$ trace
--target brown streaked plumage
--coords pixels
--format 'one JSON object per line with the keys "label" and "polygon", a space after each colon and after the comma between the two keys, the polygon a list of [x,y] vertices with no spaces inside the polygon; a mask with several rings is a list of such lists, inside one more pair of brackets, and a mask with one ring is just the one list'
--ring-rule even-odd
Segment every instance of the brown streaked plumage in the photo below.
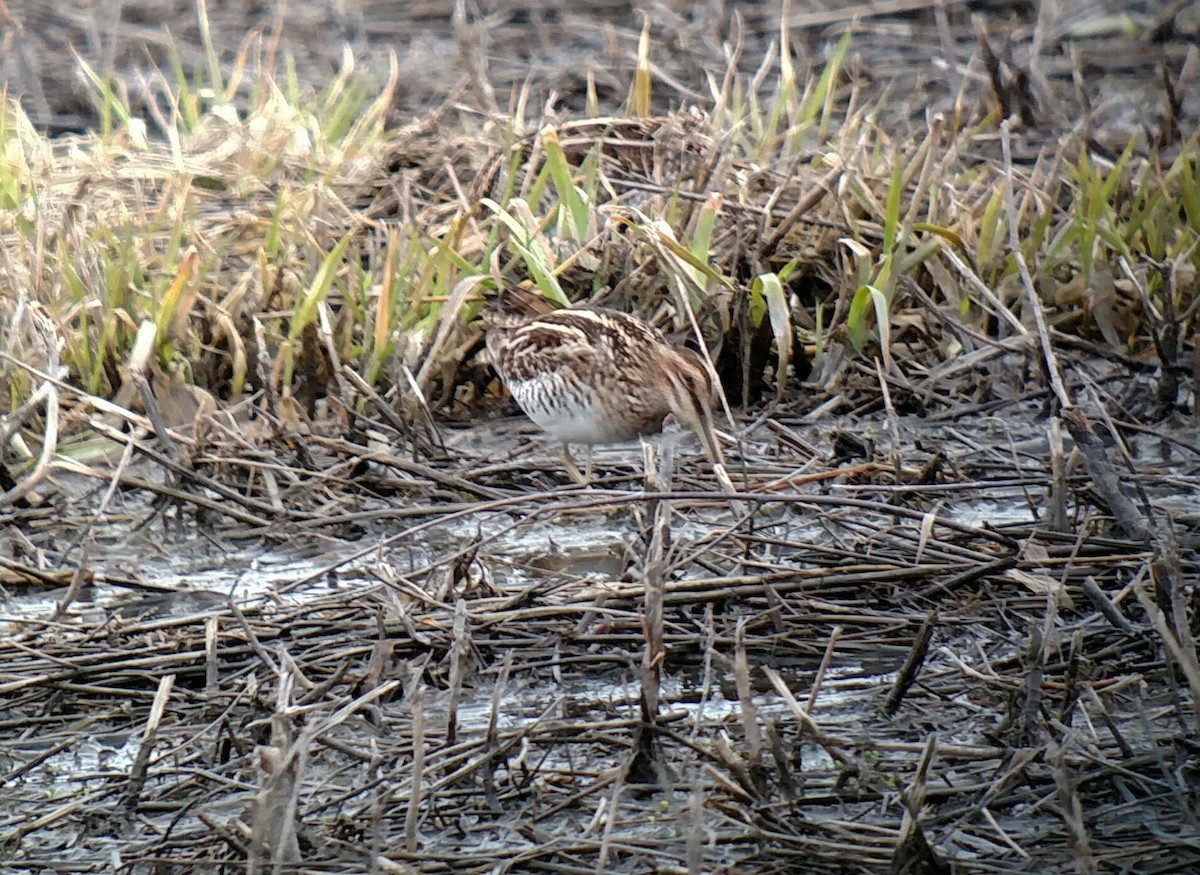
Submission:
{"label": "brown streaked plumage", "polygon": [[[597,308],[560,310],[532,316],[487,315],[487,345],[492,364],[524,412],[547,433],[564,445],[579,443],[589,445],[627,441],[661,431],[664,419],[671,414],[697,433],[711,462],[722,462],[721,450],[714,433],[712,409],[714,386],[701,355],[671,346],[660,332],[635,317],[615,311]],[[580,479],[567,454],[568,472]]]}

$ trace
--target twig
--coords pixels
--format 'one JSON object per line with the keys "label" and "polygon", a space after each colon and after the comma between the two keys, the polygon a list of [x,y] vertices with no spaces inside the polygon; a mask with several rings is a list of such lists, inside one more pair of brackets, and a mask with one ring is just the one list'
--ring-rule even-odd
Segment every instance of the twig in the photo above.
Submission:
{"label": "twig", "polygon": [[131,765],[127,790],[130,804],[135,805],[145,783],[151,753],[157,739],[157,734],[176,676],[172,673],[161,677],[133,764]]}
{"label": "twig", "polygon": [[931,640],[938,621],[938,611],[934,608],[927,615],[916,635],[905,663],[897,674],[891,691],[883,706],[884,713],[890,716],[895,714],[904,696],[915,681],[926,658]]}
{"label": "twig", "polygon": [[404,848],[410,854],[416,853],[422,796],[422,783],[424,779],[425,761],[424,686],[419,680],[415,685],[411,695],[412,763],[409,796],[404,819]]}

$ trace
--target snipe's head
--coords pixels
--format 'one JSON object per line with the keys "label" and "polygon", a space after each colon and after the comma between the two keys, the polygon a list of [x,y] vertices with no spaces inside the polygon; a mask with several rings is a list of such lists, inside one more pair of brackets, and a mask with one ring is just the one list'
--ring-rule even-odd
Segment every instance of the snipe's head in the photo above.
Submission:
{"label": "snipe's head", "polygon": [[702,356],[690,349],[676,349],[664,345],[661,349],[659,360],[666,396],[665,400],[675,418],[693,430],[699,437],[710,462],[724,464],[723,456],[715,432],[713,409],[716,398],[716,389],[708,368]]}

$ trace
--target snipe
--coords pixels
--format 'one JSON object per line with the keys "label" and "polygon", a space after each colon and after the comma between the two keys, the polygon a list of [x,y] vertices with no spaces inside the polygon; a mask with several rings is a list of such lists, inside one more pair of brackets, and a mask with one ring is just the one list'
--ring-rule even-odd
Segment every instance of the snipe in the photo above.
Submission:
{"label": "snipe", "polygon": [[714,432],[712,409],[715,388],[700,354],[671,346],[659,331],[635,317],[603,308],[561,310],[530,316],[490,313],[484,318],[488,327],[486,341],[492,364],[526,415],[562,445],[568,473],[579,482],[585,482],[571,459],[567,446],[573,442],[589,446],[597,444],[628,441],[659,432],[670,414],[697,433],[711,463],[720,463],[723,457]]}

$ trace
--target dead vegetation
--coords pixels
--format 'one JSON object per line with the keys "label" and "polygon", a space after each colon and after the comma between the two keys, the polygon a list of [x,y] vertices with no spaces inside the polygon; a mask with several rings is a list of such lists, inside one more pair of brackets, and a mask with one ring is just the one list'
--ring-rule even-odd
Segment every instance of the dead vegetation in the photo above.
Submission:
{"label": "dead vegetation", "polygon": [[[562,76],[576,85],[554,104],[519,74],[522,32],[569,55],[587,40],[573,11],[408,13],[457,50],[457,74],[414,116],[407,55],[362,76],[347,58],[329,80],[287,73],[284,22],[232,52],[218,41],[225,11],[150,56],[188,75],[133,78],[80,58],[97,133],[46,139],[29,95],[0,114],[2,517],[0,580],[12,601],[0,653],[0,857],[34,869],[221,870],[832,872],[1188,871],[1195,867],[1197,472],[1194,411],[1200,218],[1194,85],[1200,65],[1185,4],[1136,20],[1128,12],[993,3],[973,18],[954,2],[851,22],[853,9],[757,9],[720,22],[656,8],[640,33],[617,3],[601,9],[612,40]],[[731,496],[674,449],[606,461],[592,491],[564,490],[550,449],[494,422],[498,398],[475,319],[486,295],[519,284],[550,299],[631,309],[713,354],[729,406]],[[155,561],[213,548],[219,563],[305,554],[304,569],[233,599],[251,567],[210,588],[160,582]],[[53,610],[21,615],[14,606],[33,588],[51,588]],[[35,11],[0,9],[33,33]],[[608,537],[571,546],[591,526]]]}

